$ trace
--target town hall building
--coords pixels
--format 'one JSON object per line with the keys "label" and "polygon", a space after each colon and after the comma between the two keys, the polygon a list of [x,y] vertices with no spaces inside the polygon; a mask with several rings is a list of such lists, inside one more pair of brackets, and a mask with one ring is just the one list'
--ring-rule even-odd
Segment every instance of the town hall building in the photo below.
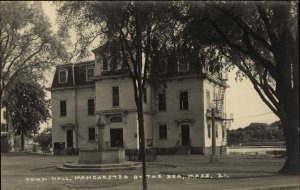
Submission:
{"label": "town hall building", "polygon": [[[73,64],[57,65],[51,88],[52,122],[52,141],[55,154],[72,154],[81,149],[98,149],[98,130],[97,123],[100,119],[105,124],[104,133],[104,141],[105,147],[124,147],[127,155],[139,151],[137,112],[134,97],[134,91],[131,79],[127,68],[115,54],[106,52],[102,47],[93,50],[96,60]],[[230,124],[225,109],[225,92],[228,87],[224,74],[211,72],[199,64],[193,64],[187,59],[172,59],[176,61],[168,61],[163,71],[169,73],[163,85],[153,85],[149,83],[146,87],[143,99],[145,138],[146,149],[154,149],[160,154],[211,154],[212,144],[212,125],[211,108],[217,105],[215,120],[216,132],[216,142],[217,150],[226,152],[226,132]]]}

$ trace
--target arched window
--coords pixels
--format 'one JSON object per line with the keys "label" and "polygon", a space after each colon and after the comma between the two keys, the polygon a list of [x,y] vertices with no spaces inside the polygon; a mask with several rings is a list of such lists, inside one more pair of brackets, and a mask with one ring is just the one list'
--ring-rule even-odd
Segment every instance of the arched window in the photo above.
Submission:
{"label": "arched window", "polygon": [[122,117],[116,116],[110,118],[110,122],[113,123],[122,122]]}

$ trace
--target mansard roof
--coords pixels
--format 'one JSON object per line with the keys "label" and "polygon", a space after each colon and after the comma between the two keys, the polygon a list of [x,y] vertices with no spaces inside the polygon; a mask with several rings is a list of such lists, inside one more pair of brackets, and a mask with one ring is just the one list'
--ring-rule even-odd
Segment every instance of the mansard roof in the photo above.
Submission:
{"label": "mansard roof", "polygon": [[119,50],[121,49],[120,44],[118,41],[114,40],[115,41],[110,41],[105,43],[104,45],[100,46],[97,48],[92,50],[93,53],[101,53],[110,52],[114,51]]}
{"label": "mansard roof", "polygon": [[[87,81],[86,78],[86,69],[92,67],[94,67],[94,61],[85,61],[87,62],[82,62],[74,64],[70,64],[60,65],[57,66],[56,69],[52,83],[50,90],[57,88],[65,88],[83,86],[90,85],[94,85],[94,81]],[[59,78],[58,76],[60,71],[64,71],[65,69],[68,73],[67,78],[67,82],[65,83],[59,83]]]}

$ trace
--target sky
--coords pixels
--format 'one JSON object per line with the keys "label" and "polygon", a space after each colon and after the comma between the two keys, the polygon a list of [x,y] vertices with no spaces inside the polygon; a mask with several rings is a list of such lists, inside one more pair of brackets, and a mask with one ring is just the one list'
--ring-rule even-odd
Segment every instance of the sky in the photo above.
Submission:
{"label": "sky", "polygon": [[[245,79],[241,81],[235,81],[235,71],[233,71],[228,74],[228,79],[227,84],[231,87],[226,90],[226,112],[230,114],[232,112],[234,116],[234,120],[231,125],[230,129],[243,128],[254,122],[260,122],[269,124],[275,121],[279,120],[277,116],[272,113],[265,103],[263,103],[259,96],[256,92],[252,84],[249,80]],[[55,32],[57,30],[57,26],[55,21],[57,16],[56,10],[54,5],[47,1],[43,1],[42,6],[45,13],[48,16],[51,23]],[[51,84],[53,73],[49,73],[48,76],[49,80],[46,87],[49,87]],[[49,98],[51,98],[50,92],[48,94]]]}

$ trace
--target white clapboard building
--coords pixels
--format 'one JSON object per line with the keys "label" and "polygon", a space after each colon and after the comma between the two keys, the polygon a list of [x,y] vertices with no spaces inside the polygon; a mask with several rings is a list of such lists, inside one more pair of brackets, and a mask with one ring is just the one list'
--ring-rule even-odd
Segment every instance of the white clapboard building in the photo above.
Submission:
{"label": "white clapboard building", "polygon": [[[51,90],[53,146],[55,154],[70,154],[75,153],[80,149],[97,149],[98,142],[97,123],[100,115],[105,125],[104,143],[108,147],[124,147],[127,154],[134,154],[139,150],[137,112],[134,97],[134,90],[128,70],[116,52],[108,52],[104,45],[94,50],[95,60],[73,64],[57,65],[50,92]],[[143,99],[146,148],[154,150],[158,153],[181,154],[210,154],[212,145],[212,126],[210,110],[217,102],[218,108],[215,119],[217,150],[226,151],[226,131],[230,123],[226,122],[228,117],[225,111],[225,91],[228,86],[224,77],[219,73],[212,74],[209,68],[205,68],[190,61],[190,59],[176,56],[161,64],[164,66],[162,72],[166,72],[166,79],[163,85],[154,85],[148,84]]]}

